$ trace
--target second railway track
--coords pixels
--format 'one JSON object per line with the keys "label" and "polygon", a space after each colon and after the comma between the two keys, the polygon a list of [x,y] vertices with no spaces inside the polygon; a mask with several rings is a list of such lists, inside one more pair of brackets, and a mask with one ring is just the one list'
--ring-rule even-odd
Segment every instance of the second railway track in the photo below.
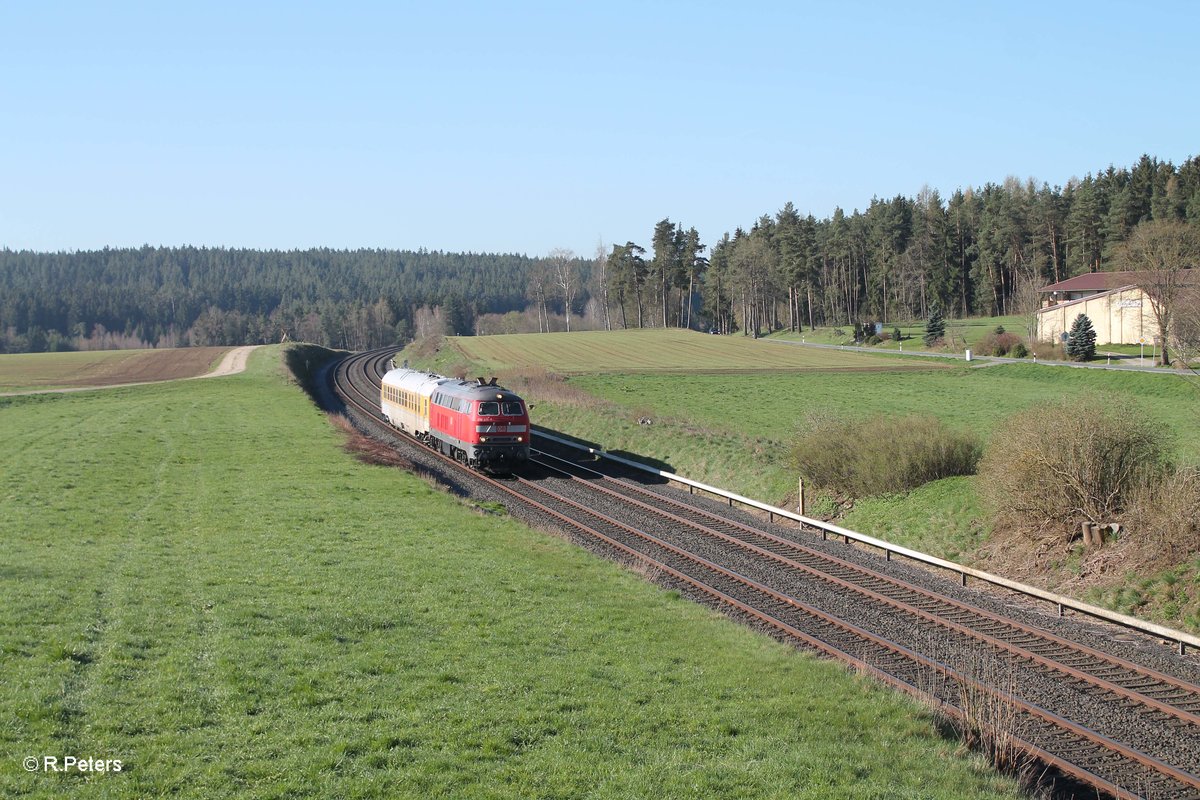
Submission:
{"label": "second railway track", "polygon": [[[938,593],[885,570],[834,555],[754,524],[732,519],[668,493],[644,487],[546,453],[538,453],[528,477],[500,481],[469,471],[388,427],[378,413],[379,384],[392,350],[349,356],[330,372],[330,387],[359,422],[455,480],[506,500],[515,514],[550,522],[615,559],[648,565],[665,582],[771,630],[773,634],[845,660],[909,692],[925,696],[971,726],[1006,725],[1026,753],[1103,792],[1116,797],[1200,798],[1200,689],[1186,663],[1173,670],[1152,666],[1079,642],[964,599],[970,592]],[[1004,721],[974,718],[981,695],[1006,712]]]}

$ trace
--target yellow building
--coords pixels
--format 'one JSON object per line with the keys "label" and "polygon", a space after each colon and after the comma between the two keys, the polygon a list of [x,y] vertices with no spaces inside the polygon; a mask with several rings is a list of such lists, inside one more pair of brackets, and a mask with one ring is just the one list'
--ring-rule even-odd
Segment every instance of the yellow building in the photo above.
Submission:
{"label": "yellow building", "polygon": [[1043,288],[1043,306],[1038,313],[1038,340],[1046,342],[1061,342],[1064,333],[1069,332],[1076,318],[1082,313],[1089,318],[1095,330],[1097,344],[1152,344],[1160,332],[1149,299],[1132,279],[1132,273],[1087,273]]}

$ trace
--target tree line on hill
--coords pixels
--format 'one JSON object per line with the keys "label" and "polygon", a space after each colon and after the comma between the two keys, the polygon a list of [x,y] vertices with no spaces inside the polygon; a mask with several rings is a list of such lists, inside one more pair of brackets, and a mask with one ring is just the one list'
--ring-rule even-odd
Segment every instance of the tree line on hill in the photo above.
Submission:
{"label": "tree line on hill", "polygon": [[541,259],[518,255],[382,250],[267,251],[190,247],[119,249],[66,253],[0,250],[0,352],[151,346],[259,343],[291,338],[352,350],[399,342],[421,333],[458,334],[673,326],[756,335],[769,330],[927,318],[935,305],[956,316],[1009,314],[1036,307],[1038,286],[1118,264],[1123,246],[1139,226],[1153,221],[1200,229],[1200,156],[1177,166],[1146,155],[1130,168],[1113,167],[1059,187],[1014,179],[956,191],[947,199],[927,188],[914,197],[874,198],[865,211],[836,209],[824,220],[802,214],[791,204],[705,246],[697,230],[666,218],[654,225],[647,247],[632,240],[598,249],[591,259],[560,249]]}
{"label": "tree line on hill", "polygon": [[265,343],[291,339],[350,349],[363,349],[407,340],[424,320],[433,319],[453,333],[471,333],[480,310],[501,312],[524,309],[527,277],[540,260],[518,255],[382,250],[332,250],[262,251],[239,248],[147,247],[64,253],[0,250],[0,352]]}
{"label": "tree line on hill", "polygon": [[[1057,187],[1012,178],[977,189],[957,190],[947,199],[928,187],[912,198],[873,199],[867,209],[848,214],[839,208],[824,220],[800,214],[792,203],[720,238],[703,259],[704,248],[665,218],[654,229],[651,254],[634,242],[614,246],[594,271],[594,283],[619,313],[619,325],[690,325],[694,319],[719,332],[759,333],[766,330],[854,324],[863,320],[911,320],[927,318],[936,305],[959,317],[1022,313],[1037,307],[1037,288],[1081,273],[1129,265],[1123,248],[1139,225],[1156,221],[1200,229],[1200,157],[1193,157],[1178,167],[1145,155],[1131,168],[1107,170]],[[648,295],[663,315],[643,316],[643,295]],[[694,302],[700,313],[688,312]]]}

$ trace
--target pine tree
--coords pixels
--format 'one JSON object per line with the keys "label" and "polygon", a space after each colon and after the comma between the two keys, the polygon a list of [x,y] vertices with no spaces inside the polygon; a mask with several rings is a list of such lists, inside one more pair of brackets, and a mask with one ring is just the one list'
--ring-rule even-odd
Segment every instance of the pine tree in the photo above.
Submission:
{"label": "pine tree", "polygon": [[1079,314],[1072,325],[1066,345],[1066,353],[1073,361],[1086,361],[1094,359],[1096,350],[1096,334],[1091,321],[1085,314]]}
{"label": "pine tree", "polygon": [[923,338],[924,343],[928,347],[933,347],[944,337],[945,329],[945,319],[940,304],[935,303],[930,310],[930,315],[926,323],[926,331]]}

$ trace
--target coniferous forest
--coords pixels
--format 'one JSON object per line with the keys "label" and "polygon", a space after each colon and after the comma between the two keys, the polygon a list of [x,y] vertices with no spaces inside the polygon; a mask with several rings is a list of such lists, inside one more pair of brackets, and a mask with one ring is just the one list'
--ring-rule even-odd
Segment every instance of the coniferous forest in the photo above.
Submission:
{"label": "coniferous forest", "polygon": [[953,316],[1006,314],[1027,310],[1039,287],[1080,273],[1118,267],[1120,247],[1140,223],[1163,219],[1200,228],[1200,156],[1177,166],[1145,155],[1133,167],[1108,169],[1058,186],[1014,179],[956,191],[949,198],[925,188],[914,197],[874,198],[862,212],[836,209],[826,218],[802,215],[790,204],[706,245],[696,230],[666,218],[622,244],[599,249],[591,260],[560,249],[541,259],[515,255],[383,250],[270,251],[193,247],[123,249],[62,253],[0,250],[0,352],[263,343],[290,338],[350,349],[380,346],[430,331],[456,333],[679,325],[725,333],[926,318],[935,304]]}

